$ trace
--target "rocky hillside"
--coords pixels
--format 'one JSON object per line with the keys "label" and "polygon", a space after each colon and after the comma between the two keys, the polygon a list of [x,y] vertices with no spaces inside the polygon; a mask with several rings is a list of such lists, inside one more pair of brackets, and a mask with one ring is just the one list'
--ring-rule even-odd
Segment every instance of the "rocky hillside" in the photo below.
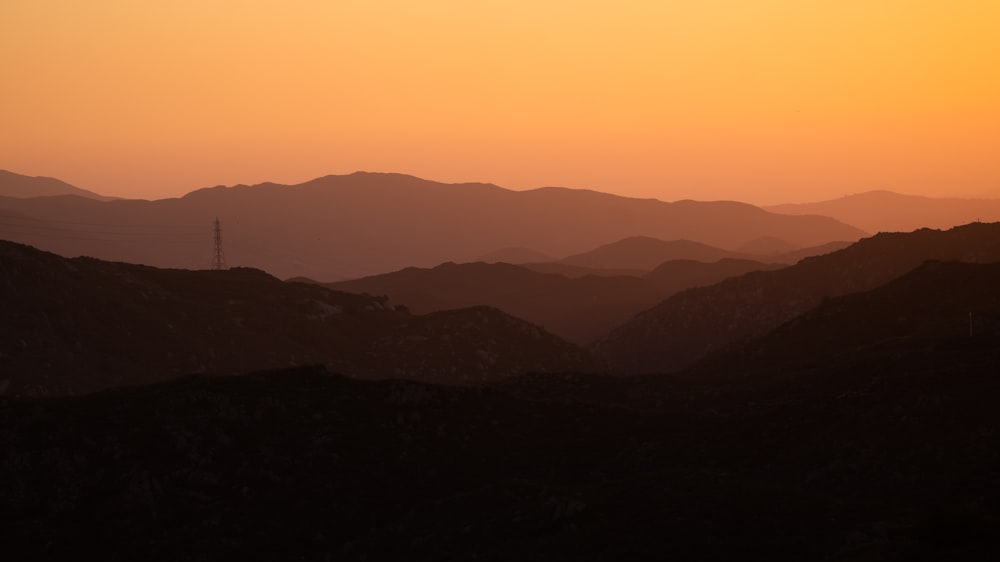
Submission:
{"label": "rocky hillside", "polygon": [[195,372],[237,373],[265,367],[317,364],[357,377],[400,377],[456,383],[484,381],[525,372],[594,369],[585,352],[533,325],[486,307],[419,316],[386,305],[385,299],[353,295],[314,285],[282,282],[258,270],[199,271],[169,270],[82,258],[68,259],[9,242],[0,242],[0,306],[5,320],[0,325],[0,391],[8,395],[57,395],[153,381]]}

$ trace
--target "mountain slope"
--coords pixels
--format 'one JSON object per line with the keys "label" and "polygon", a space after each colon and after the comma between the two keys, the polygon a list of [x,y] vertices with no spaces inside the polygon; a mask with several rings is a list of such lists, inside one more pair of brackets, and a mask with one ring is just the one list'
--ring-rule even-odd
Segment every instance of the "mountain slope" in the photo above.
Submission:
{"label": "mountain slope", "polygon": [[420,314],[436,311],[482,305],[498,308],[512,315],[542,326],[553,333],[576,343],[590,343],[637,313],[671,294],[657,285],[636,277],[620,276],[615,277],[589,276],[571,279],[560,275],[539,273],[524,267],[501,263],[494,264],[476,263],[459,264],[447,263],[431,269],[409,268],[397,272],[348,281],[326,284],[335,290],[388,296],[391,302],[404,305],[413,312]]}
{"label": "mountain slope", "polygon": [[5,316],[0,328],[0,388],[8,395],[56,395],[152,381],[193,372],[237,373],[259,368],[321,363],[346,374],[362,377],[403,377],[454,383],[480,382],[514,374],[538,371],[592,370],[594,366],[582,351],[535,326],[493,309],[484,307],[417,316],[385,306],[383,299],[348,294],[313,285],[282,282],[258,270],[199,271],[169,270],[82,258],[68,259],[9,242],[0,242],[0,308]]}
{"label": "mountain slope", "polygon": [[587,191],[553,188],[516,192],[485,184],[442,184],[396,174],[357,173],[345,176],[328,176],[293,186],[270,184],[202,189],[175,200],[98,202],[71,198],[0,199],[0,209],[30,217],[58,230],[41,228],[13,230],[0,228],[0,237],[33,245],[68,256],[79,255],[166,267],[198,268],[209,265],[212,251],[211,223],[217,216],[222,223],[226,256],[231,264],[264,269],[282,278],[301,276],[324,281],[355,278],[412,266],[429,267],[448,261],[466,261],[503,247],[528,247],[548,255],[566,256],[631,236],[648,236],[664,239],[684,238],[719,247],[733,247],[756,238],[773,235],[798,246],[812,246],[835,240],[855,240],[864,234],[858,229],[825,217],[779,215],[741,203],[680,201],[675,203],[627,198]]}
{"label": "mountain slope", "polygon": [[1000,285],[1000,263],[971,263],[928,261],[900,278],[871,290],[824,300],[820,305],[782,325],[760,338],[733,349],[708,362],[713,368],[731,371],[775,370],[821,366],[825,369],[844,363],[859,364],[863,359],[873,357],[893,363],[892,369],[901,371],[954,369],[977,362],[994,367],[1000,366]]}
{"label": "mountain slope", "polygon": [[922,228],[945,229],[975,221],[991,222],[1000,221],[1000,199],[988,199],[935,198],[900,194],[887,191],[872,191],[816,203],[798,204],[788,204],[766,207],[771,212],[794,215],[810,215],[817,214],[832,217],[870,232],[906,232]]}
{"label": "mountain slope", "polygon": [[1000,223],[988,224],[975,223],[945,231],[922,230],[911,233],[881,234],[863,240],[841,251],[804,260],[793,266],[775,271],[751,273],[710,286],[684,291],[645,311],[598,343],[595,349],[618,369],[627,372],[659,372],[676,370],[689,365],[708,353],[761,335],[818,305],[823,299],[872,289],[900,277],[930,259],[987,262],[1000,260]]}
{"label": "mountain slope", "polygon": [[76,187],[57,179],[45,177],[30,177],[4,170],[0,170],[0,197],[27,198],[66,195],[72,195],[99,200],[110,200],[114,198],[103,196],[93,192]]}

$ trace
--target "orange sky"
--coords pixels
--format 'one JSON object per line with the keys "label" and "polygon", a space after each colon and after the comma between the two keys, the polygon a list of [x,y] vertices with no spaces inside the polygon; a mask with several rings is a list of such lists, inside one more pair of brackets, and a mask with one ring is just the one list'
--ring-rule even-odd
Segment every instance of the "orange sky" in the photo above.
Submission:
{"label": "orange sky", "polygon": [[873,189],[937,195],[1000,195],[1000,3],[993,0],[577,0],[573,1],[481,0],[173,0],[169,2],[36,0],[0,5],[0,168],[24,174],[53,176],[110,195],[153,198],[178,195],[208,185],[275,181],[287,183],[356,170],[405,172],[440,181],[486,181],[516,189],[558,184],[660,199],[736,199],[759,203],[812,201]]}

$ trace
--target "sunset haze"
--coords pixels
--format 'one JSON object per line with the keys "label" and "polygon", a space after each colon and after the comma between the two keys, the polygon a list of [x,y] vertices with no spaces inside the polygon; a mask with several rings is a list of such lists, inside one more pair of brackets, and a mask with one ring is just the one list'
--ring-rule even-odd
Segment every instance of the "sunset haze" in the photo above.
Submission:
{"label": "sunset haze", "polygon": [[0,10],[0,68],[4,84],[0,99],[0,168],[24,174],[52,176],[105,195],[147,198],[175,197],[202,186],[269,181],[290,183],[357,170],[403,172],[444,182],[485,181],[517,190],[555,184],[660,199],[734,199],[759,204],[816,201],[874,189],[933,196],[998,196],[1000,187],[997,147],[1000,143],[1000,4],[983,0],[806,2],[785,0],[483,2],[378,0],[358,1],[150,2],[42,0],[6,3]]}

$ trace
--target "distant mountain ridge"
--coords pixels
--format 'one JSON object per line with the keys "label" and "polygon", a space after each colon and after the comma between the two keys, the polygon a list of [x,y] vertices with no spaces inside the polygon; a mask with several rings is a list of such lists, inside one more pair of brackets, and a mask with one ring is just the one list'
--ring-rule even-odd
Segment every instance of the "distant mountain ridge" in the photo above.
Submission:
{"label": "distant mountain ridge", "polygon": [[976,221],[989,222],[1000,221],[1000,199],[975,199],[930,197],[907,195],[882,190],[849,195],[836,199],[813,203],[776,205],[763,207],[772,212],[795,215],[806,214],[817,214],[832,217],[870,232],[908,232],[922,228],[945,229]]}
{"label": "distant mountain ridge", "polygon": [[701,263],[713,263],[725,260],[738,260],[787,264],[793,264],[806,257],[828,253],[847,247],[852,242],[834,241],[819,246],[800,248],[774,238],[755,239],[742,247],[751,248],[750,252],[727,250],[688,240],[665,240],[642,236],[629,237],[549,264],[525,264],[540,271],[544,267],[558,273],[558,266],[568,266],[567,271],[577,268],[596,270],[604,269],[625,272],[649,272],[670,261],[693,261]]}
{"label": "distant mountain ridge", "polygon": [[501,248],[524,247],[552,256],[570,255],[631,236],[648,236],[668,240],[684,238],[719,247],[735,247],[757,238],[772,236],[799,246],[814,246],[836,240],[857,240],[864,232],[828,217],[777,215],[743,203],[682,201],[674,203],[623,197],[583,190],[548,188],[517,192],[486,184],[444,184],[398,174],[357,173],[343,176],[328,176],[293,186],[270,184],[200,189],[175,200],[99,202],[72,198],[0,199],[0,210],[19,214],[38,222],[28,225],[0,228],[0,236],[69,256],[79,255],[165,267],[199,268],[209,265],[212,248],[211,223],[217,216],[222,222],[226,255],[231,264],[261,268],[281,278],[301,276],[324,281],[354,278],[413,266],[428,267],[450,261],[465,262]]}
{"label": "distant mountain ridge", "polygon": [[906,274],[928,260],[964,261],[978,263],[1000,262],[1000,223],[974,223],[944,231],[924,229],[910,233],[884,233],[862,240],[843,250],[803,260],[794,266],[774,271],[757,271],[723,281],[715,285],[684,291],[641,313],[596,344],[594,350],[622,372],[668,372],[684,368],[710,353],[762,336],[783,323],[814,308],[824,299],[873,289]]}
{"label": "distant mountain ridge", "polygon": [[106,201],[115,199],[104,196],[91,191],[79,188],[57,179],[48,177],[34,177],[18,174],[5,170],[0,170],[0,197],[25,198],[67,195],[74,195],[91,199]]}

